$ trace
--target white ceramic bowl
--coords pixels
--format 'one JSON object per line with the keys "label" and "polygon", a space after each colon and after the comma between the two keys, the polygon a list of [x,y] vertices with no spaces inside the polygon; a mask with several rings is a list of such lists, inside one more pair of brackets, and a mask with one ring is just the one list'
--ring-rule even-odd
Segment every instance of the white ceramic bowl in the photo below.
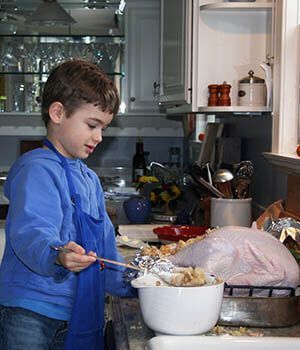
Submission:
{"label": "white ceramic bowl", "polygon": [[132,286],[138,289],[138,293],[141,311],[145,324],[151,329],[158,333],[174,335],[193,335],[205,333],[214,327],[218,320],[221,309],[223,297],[224,283],[212,284],[196,287],[182,287],[160,286],[155,286],[155,277],[147,275],[138,278],[132,281]]}

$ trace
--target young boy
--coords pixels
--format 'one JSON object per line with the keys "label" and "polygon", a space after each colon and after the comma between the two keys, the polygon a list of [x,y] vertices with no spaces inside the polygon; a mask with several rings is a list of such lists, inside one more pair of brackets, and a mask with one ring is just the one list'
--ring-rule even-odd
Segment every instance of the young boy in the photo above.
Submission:
{"label": "young boy", "polygon": [[[119,107],[119,97],[115,86],[98,67],[85,61],[78,60],[63,63],[52,71],[45,85],[42,98],[42,116],[47,129],[47,137],[44,147],[26,153],[18,159],[9,172],[5,186],[5,193],[10,202],[6,225],[6,245],[0,270],[0,350],[29,349],[33,350],[54,349],[90,350],[103,348],[104,305],[105,292],[128,297],[132,292],[131,288],[123,284],[122,274],[123,269],[110,264],[101,271],[95,255],[114,260],[121,260],[116,250],[114,229],[105,210],[103,192],[97,175],[81,161],[89,156],[102,140],[102,132],[111,122]],[[57,251],[54,247],[66,247],[66,251]]]}

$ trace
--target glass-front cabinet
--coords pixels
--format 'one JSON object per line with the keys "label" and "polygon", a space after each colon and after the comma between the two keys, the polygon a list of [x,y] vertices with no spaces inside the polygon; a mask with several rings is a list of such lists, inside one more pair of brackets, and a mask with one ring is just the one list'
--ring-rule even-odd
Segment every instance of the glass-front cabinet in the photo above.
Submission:
{"label": "glass-front cabinet", "polygon": [[98,65],[114,80],[119,90],[122,95],[122,79],[124,76],[123,68],[124,64],[124,36],[108,36],[58,35],[0,35],[0,112],[11,112],[34,113],[40,111],[40,105],[42,89],[52,68],[66,60],[79,59],[89,60]]}

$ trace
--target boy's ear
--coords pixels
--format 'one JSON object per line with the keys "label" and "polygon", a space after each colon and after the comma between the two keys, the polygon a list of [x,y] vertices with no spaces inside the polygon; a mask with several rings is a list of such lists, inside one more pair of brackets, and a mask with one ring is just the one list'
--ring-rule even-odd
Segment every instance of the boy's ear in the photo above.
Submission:
{"label": "boy's ear", "polygon": [[63,104],[60,102],[56,101],[51,104],[49,108],[49,115],[53,123],[58,124],[60,124],[62,120],[65,115],[65,110]]}

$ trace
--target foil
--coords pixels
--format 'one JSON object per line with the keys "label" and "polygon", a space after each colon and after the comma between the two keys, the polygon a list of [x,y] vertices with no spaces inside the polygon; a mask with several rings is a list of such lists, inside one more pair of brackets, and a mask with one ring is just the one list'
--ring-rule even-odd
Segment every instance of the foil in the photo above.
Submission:
{"label": "foil", "polygon": [[143,255],[139,252],[138,251],[136,255],[134,258],[132,263],[137,266],[144,271],[141,272],[144,274],[151,272],[157,274],[162,273],[171,272],[174,270],[175,266],[172,262],[165,258],[161,258],[156,256],[151,256]]}
{"label": "foil", "polygon": [[280,240],[280,242],[284,242],[288,237],[291,237],[295,242],[300,243],[300,222],[292,218],[287,217],[281,218],[274,220],[269,219],[265,224],[263,228],[265,232],[269,232],[274,236]]}
{"label": "foil", "polygon": [[132,261],[131,264],[139,267],[142,271],[140,272],[128,269],[127,268],[123,275],[123,278],[127,283],[136,278],[140,276],[144,275],[148,273],[152,273],[158,276],[167,273],[172,273],[176,267],[172,262],[165,258],[161,258],[156,256],[151,256],[143,255],[138,251]]}

